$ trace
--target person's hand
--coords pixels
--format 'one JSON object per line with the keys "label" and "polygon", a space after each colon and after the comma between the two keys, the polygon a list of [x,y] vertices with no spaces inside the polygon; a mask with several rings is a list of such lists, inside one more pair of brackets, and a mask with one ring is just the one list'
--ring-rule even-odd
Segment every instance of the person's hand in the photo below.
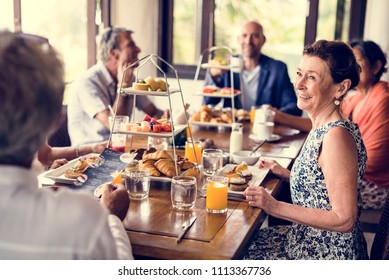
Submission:
{"label": "person's hand", "polygon": [[270,212],[274,212],[274,210],[277,206],[278,201],[273,198],[266,190],[264,187],[260,186],[251,186],[247,188],[246,189],[243,194],[251,207],[257,207],[262,209],[266,212],[268,213]]}
{"label": "person's hand", "polygon": [[210,73],[212,77],[218,77],[222,75],[228,71],[226,70],[225,70],[217,68],[212,68],[211,66],[210,71]]}
{"label": "person's hand", "polygon": [[100,203],[104,206],[109,210],[111,214],[115,215],[121,219],[119,220],[124,220],[127,214],[130,203],[129,196],[125,188],[121,185],[117,186],[117,187],[111,184],[108,184],[100,199]]}
{"label": "person's hand", "polygon": [[290,171],[287,169],[281,166],[277,161],[269,159],[261,159],[258,165],[259,168],[266,168],[270,170],[270,172],[278,176],[283,179],[288,180],[290,175]]}
{"label": "person's hand", "polygon": [[50,165],[50,169],[55,169],[68,163],[67,159],[63,158],[62,159],[58,159],[54,160],[51,166]]}
{"label": "person's hand", "polygon": [[[133,80],[133,74],[134,70],[133,68],[129,68],[125,71],[125,70],[130,64],[126,61],[123,62],[119,61],[118,62],[117,79],[120,86],[121,81],[122,81],[122,85],[123,87],[127,87],[130,86],[130,85]],[[124,70],[125,72],[125,74],[123,77]],[[123,79],[123,81],[121,80]]]}
{"label": "person's hand", "polygon": [[106,147],[107,149],[108,141],[109,140],[97,143],[92,144],[91,149],[92,149],[92,153],[98,153],[100,154]]}

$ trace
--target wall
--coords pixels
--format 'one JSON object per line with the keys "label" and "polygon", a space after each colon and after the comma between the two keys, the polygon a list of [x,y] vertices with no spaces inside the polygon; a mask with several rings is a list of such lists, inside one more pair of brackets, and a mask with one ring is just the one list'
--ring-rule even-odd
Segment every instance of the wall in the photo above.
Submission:
{"label": "wall", "polygon": [[[387,54],[389,54],[389,34],[388,30],[389,24],[389,1],[385,0],[367,0],[367,9],[365,25],[364,36],[364,40],[372,40],[379,44],[383,50]],[[383,80],[389,81],[389,73],[385,73],[383,76]]]}

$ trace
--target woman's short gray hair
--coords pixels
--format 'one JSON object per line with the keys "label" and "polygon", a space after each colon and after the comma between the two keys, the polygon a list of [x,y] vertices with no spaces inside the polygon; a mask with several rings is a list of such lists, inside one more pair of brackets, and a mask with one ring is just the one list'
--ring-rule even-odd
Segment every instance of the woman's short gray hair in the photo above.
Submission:
{"label": "woman's short gray hair", "polygon": [[119,35],[122,33],[126,33],[131,34],[134,32],[130,30],[125,28],[113,27],[108,27],[110,28],[106,28],[101,36],[99,50],[100,48],[100,58],[103,63],[107,62],[109,59],[109,51],[112,49],[118,49],[119,47]]}
{"label": "woman's short gray hair", "polygon": [[24,36],[6,31],[0,31],[0,163],[7,164],[20,164],[30,160],[46,140],[47,135],[60,113],[63,99],[64,83],[64,72],[63,65],[56,51],[47,44],[39,43]]}

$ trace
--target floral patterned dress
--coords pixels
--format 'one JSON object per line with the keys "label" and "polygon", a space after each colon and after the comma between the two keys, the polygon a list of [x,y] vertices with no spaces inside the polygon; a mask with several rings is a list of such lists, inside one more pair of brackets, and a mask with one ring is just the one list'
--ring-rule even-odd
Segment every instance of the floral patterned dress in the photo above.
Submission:
{"label": "floral patterned dress", "polygon": [[[243,259],[367,259],[366,243],[358,220],[354,226],[353,230],[349,233],[321,230],[311,227],[294,223],[291,225],[270,227],[259,230]],[[332,128],[337,127],[343,127],[350,132],[357,145],[358,153],[358,205],[361,210],[362,202],[360,194],[362,177],[365,169],[367,157],[365,148],[357,125],[348,121],[338,120],[338,121],[327,124],[310,132],[301,152],[291,170],[290,183],[292,199],[293,203],[300,206],[327,210],[331,210],[331,207],[327,191],[324,175],[318,162],[318,159],[324,135]]]}

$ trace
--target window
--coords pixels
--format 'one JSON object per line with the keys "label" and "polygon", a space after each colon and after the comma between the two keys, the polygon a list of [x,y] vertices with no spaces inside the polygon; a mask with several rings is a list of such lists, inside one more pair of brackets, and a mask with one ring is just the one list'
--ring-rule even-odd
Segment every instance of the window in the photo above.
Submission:
{"label": "window", "polygon": [[[247,20],[258,19],[263,26],[267,41],[262,52],[287,63],[290,75],[294,76],[295,69],[301,56],[303,46],[314,41],[318,38],[331,40],[336,38],[348,41],[350,37],[362,37],[363,33],[364,17],[366,0],[331,0],[327,1],[311,0],[280,0],[276,1],[262,0],[242,0],[238,1],[230,0],[161,0],[160,19],[162,32],[159,49],[160,55],[175,66],[181,77],[193,79],[196,68],[197,60],[202,51],[215,45],[225,45],[230,47],[238,54],[240,49],[236,42],[243,22]],[[169,73],[169,69],[165,69]]]}
{"label": "window", "polygon": [[264,54],[285,62],[288,66],[290,78],[294,77],[295,69],[300,58],[304,44],[305,12],[306,0],[297,0],[293,1],[285,0],[274,1],[260,0],[246,0],[242,1],[226,0],[215,0],[215,45],[223,45],[231,47],[236,54],[240,54],[240,46],[237,39],[241,32],[242,25],[248,20],[257,20],[262,24],[267,40],[262,50]]}
{"label": "window", "polygon": [[10,11],[13,11],[13,1],[11,0],[4,0],[0,1],[0,29],[6,29],[13,32],[14,30],[14,20],[13,13]]}
{"label": "window", "polygon": [[[65,76],[65,81],[72,81],[87,69],[87,31],[86,16],[87,4],[86,0],[70,0],[64,1],[58,0],[54,1],[38,0],[32,1],[23,1],[21,8],[22,30],[26,33],[30,33],[42,36],[48,38],[50,42],[63,57],[66,71]],[[44,17],[38,17],[37,14],[44,14]]]}

